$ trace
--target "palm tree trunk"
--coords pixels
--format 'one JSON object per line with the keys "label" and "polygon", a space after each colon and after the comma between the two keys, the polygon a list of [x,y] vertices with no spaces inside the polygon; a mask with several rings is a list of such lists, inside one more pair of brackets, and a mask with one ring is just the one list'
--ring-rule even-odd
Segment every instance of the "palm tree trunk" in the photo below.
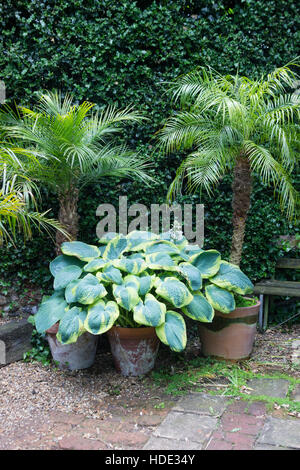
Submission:
{"label": "palm tree trunk", "polygon": [[233,182],[232,186],[233,194],[232,206],[233,210],[233,216],[232,220],[233,230],[231,247],[230,262],[238,266],[240,265],[242,255],[242,251],[244,239],[246,222],[248,213],[250,206],[250,201],[252,186],[251,168],[248,159],[244,156],[240,156],[237,160],[234,172]]}
{"label": "palm tree trunk", "polygon": [[[76,240],[77,238],[79,226],[78,203],[78,199],[79,193],[78,188],[72,186],[67,192],[59,194],[59,209],[58,218],[59,222],[63,225],[69,234],[72,240]],[[55,250],[57,255],[61,254],[61,244],[66,241],[70,241],[61,233],[57,231],[56,236]]]}

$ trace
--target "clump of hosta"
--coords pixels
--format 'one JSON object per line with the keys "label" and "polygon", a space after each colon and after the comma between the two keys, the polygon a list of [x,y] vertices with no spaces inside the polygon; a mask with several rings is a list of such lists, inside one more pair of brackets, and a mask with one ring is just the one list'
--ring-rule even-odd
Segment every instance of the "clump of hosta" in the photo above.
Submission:
{"label": "clump of hosta", "polygon": [[104,334],[114,325],[128,327],[153,326],[160,340],[174,351],[182,351],[186,345],[186,328],[184,316],[200,322],[212,322],[215,309],[224,313],[228,313],[235,309],[235,294],[243,295],[252,292],[253,286],[250,280],[237,266],[221,260],[220,252],[212,249],[203,250],[197,246],[190,245],[182,233],[176,237],[170,232],[159,235],[150,232],[134,231],[126,236],[114,233],[107,233],[99,242],[99,246],[90,245],[77,241],[63,243],[61,249],[63,254],[54,259],[50,264],[50,271],[54,278],[54,294],[43,301],[36,315],[36,327],[39,332],[44,332],[54,324],[59,321],[57,337],[62,344],[74,343],[85,330],[96,335]]}

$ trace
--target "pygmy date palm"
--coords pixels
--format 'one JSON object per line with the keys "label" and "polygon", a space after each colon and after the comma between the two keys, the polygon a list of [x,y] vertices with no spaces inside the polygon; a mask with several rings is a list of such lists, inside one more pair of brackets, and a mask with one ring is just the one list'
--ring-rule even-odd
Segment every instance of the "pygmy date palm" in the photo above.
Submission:
{"label": "pygmy date palm", "polygon": [[[12,139],[32,154],[38,160],[39,166],[29,160],[26,167],[27,173],[35,181],[50,187],[57,194],[59,202],[59,209],[58,220],[66,229],[73,239],[77,239],[79,218],[77,208],[79,191],[85,184],[95,182],[107,177],[138,177],[144,182],[152,180],[145,170],[149,164],[144,158],[128,150],[127,146],[113,143],[111,137],[120,130],[120,126],[128,121],[136,122],[142,119],[140,115],[130,108],[118,110],[114,107],[108,107],[102,113],[92,112],[93,104],[88,101],[74,106],[72,96],[66,95],[63,100],[59,92],[48,92],[41,95],[39,102],[34,110],[23,107],[19,107],[16,112],[8,108],[0,114],[0,124],[7,139]],[[57,232],[56,241],[56,252],[60,253],[60,247],[65,238],[61,232]]]}
{"label": "pygmy date palm", "polygon": [[24,240],[30,239],[33,233],[32,228],[35,227],[46,231],[50,236],[52,230],[59,231],[66,237],[68,237],[67,233],[59,223],[53,219],[47,218],[47,212],[40,213],[37,208],[36,199],[36,187],[34,183],[28,179],[22,166],[22,157],[31,158],[27,154],[26,157],[21,149],[6,148],[0,147],[0,246],[7,241],[14,242],[17,233],[22,231]]}
{"label": "pygmy date palm", "polygon": [[174,99],[180,102],[181,110],[169,118],[158,134],[161,147],[167,152],[178,150],[188,150],[189,154],[180,165],[168,193],[169,200],[181,190],[185,177],[188,190],[194,191],[201,187],[211,193],[226,171],[233,171],[233,200],[233,230],[230,261],[235,264],[240,264],[247,217],[250,201],[253,173],[258,174],[265,183],[273,185],[288,218],[294,217],[299,211],[299,195],[292,183],[291,176],[297,165],[297,152],[299,144],[299,134],[300,96],[292,91],[297,76],[291,69],[298,64],[288,64],[257,80],[238,75],[221,75],[209,68],[201,68],[180,78],[169,86]]}

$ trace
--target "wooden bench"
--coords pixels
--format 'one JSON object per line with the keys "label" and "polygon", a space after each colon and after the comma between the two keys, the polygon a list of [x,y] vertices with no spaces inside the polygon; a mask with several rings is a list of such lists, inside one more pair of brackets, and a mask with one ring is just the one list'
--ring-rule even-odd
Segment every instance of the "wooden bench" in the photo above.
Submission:
{"label": "wooden bench", "polygon": [[[254,293],[260,296],[261,305],[260,309],[259,318],[259,327],[261,331],[265,331],[267,328],[268,318],[270,299],[271,296],[279,296],[300,297],[300,282],[278,280],[274,279],[269,279],[267,280],[263,280],[257,283],[254,287]],[[300,269],[300,259],[284,258],[278,261],[276,265],[276,269]]]}

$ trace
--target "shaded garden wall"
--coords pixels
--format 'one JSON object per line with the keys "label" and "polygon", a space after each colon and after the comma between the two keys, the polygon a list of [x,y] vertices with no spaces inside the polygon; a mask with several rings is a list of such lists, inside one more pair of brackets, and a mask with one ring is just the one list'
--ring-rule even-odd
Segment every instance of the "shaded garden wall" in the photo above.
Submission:
{"label": "shaded garden wall", "polygon": [[[200,65],[209,65],[222,73],[235,73],[238,67],[240,73],[254,77],[270,71],[294,58],[299,50],[300,38],[299,17],[296,2],[291,0],[199,1],[170,0],[164,1],[58,0],[0,0],[0,76],[6,83],[8,101],[25,104],[34,103],[34,92],[41,89],[59,88],[64,92],[73,93],[78,101],[86,99],[95,102],[100,109],[110,102],[122,107],[132,104],[147,115],[150,121],[127,128],[126,138],[129,144],[152,159],[157,182],[148,189],[136,182],[102,182],[94,188],[86,188],[80,202],[81,230],[80,236],[83,241],[95,242],[97,219],[94,212],[101,202],[118,203],[118,195],[128,195],[128,205],[137,202],[147,204],[164,202],[168,185],[174,177],[176,166],[183,156],[173,155],[167,158],[154,150],[152,137],[172,110],[164,82],[172,79]],[[299,229],[285,221],[273,196],[272,190],[255,181],[241,268],[254,280],[269,276],[280,251],[272,241],[284,233],[294,233]],[[7,279],[18,276],[21,282],[28,280],[47,286],[49,282],[48,263],[55,253],[46,236],[41,235],[24,246],[20,240],[16,250],[11,247],[1,251],[0,278]],[[231,233],[231,177],[223,178],[212,199],[205,195],[185,196],[177,202],[205,203],[205,247],[214,247],[222,251],[223,257],[228,257]],[[52,208],[52,215],[56,215],[57,207],[55,199],[44,190],[43,208]]]}

